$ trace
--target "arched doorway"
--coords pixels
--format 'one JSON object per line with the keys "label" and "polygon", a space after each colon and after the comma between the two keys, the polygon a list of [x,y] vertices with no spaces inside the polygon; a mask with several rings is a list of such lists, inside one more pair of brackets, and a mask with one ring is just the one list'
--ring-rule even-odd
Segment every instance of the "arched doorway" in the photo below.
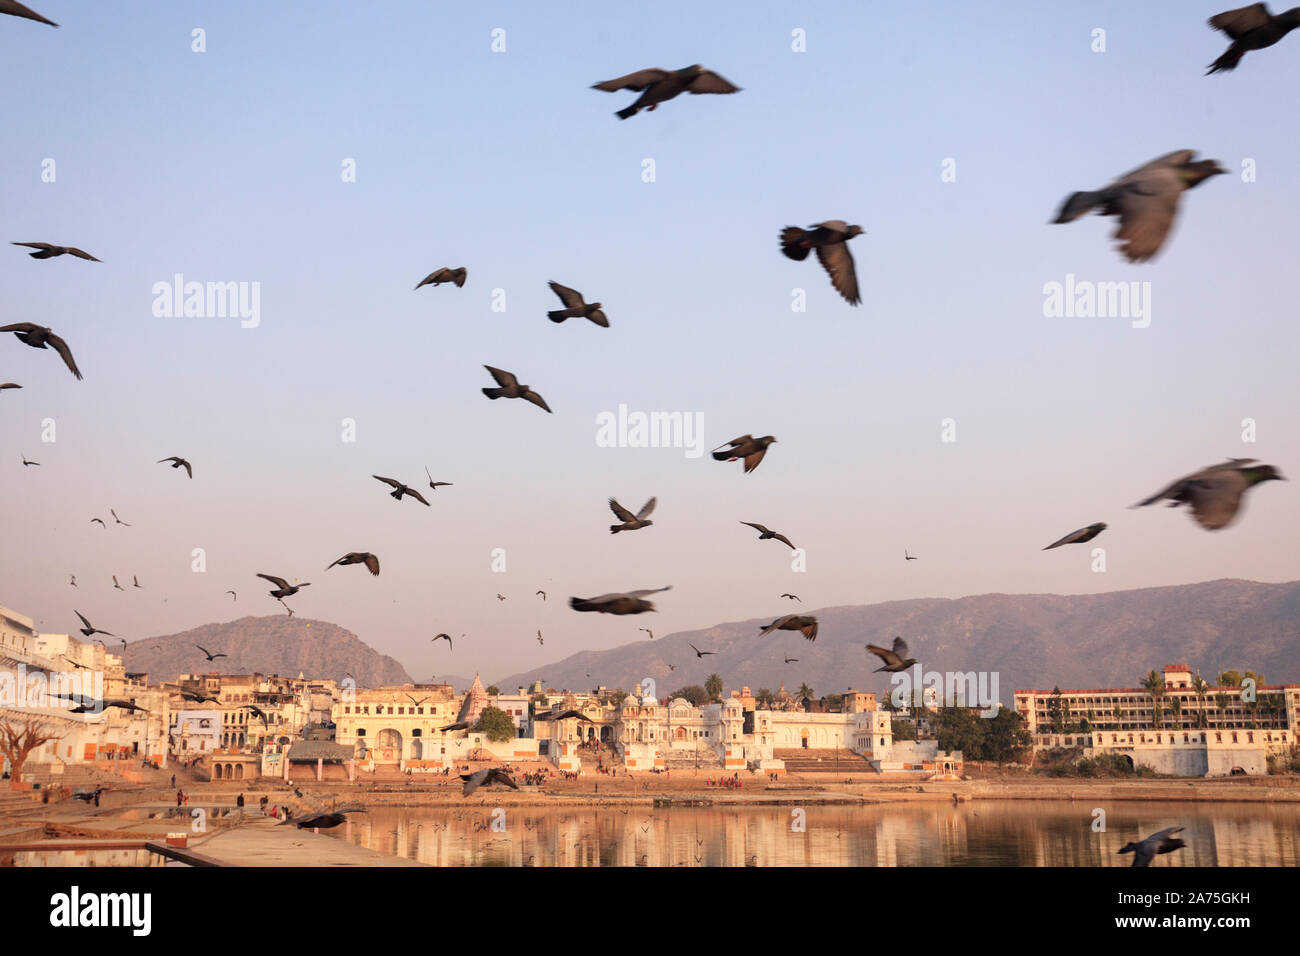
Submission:
{"label": "arched doorway", "polygon": [[411,759],[418,760],[422,759],[422,741],[419,739],[413,739],[411,745],[411,751],[410,755]]}
{"label": "arched doorway", "polygon": [[244,773],[244,764],[239,764],[234,766],[234,775],[235,779],[243,779]]}
{"label": "arched doorway", "polygon": [[376,739],[376,746],[375,759],[379,762],[398,762],[402,756],[402,735],[394,729],[388,728],[380,731]]}
{"label": "arched doorway", "polygon": [[612,728],[609,726],[602,726],[600,733],[600,738],[602,742],[609,742],[612,738]]}
{"label": "arched doorway", "polygon": [[801,747],[804,749],[808,749],[809,745],[809,730],[806,728],[801,728],[800,732],[801,738]]}
{"label": "arched doorway", "polygon": [[222,779],[222,768],[220,764],[216,764],[213,768],[213,779]]}
{"label": "arched doorway", "polygon": [[683,727],[680,726],[674,730],[674,740],[687,740],[687,730]]}

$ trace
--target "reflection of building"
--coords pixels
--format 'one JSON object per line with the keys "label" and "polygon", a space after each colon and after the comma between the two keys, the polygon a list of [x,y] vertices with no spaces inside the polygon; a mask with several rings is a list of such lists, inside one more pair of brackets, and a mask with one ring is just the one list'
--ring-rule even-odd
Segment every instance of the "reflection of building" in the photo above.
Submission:
{"label": "reflection of building", "polygon": [[1086,757],[1115,754],[1135,765],[1144,765],[1163,773],[1184,776],[1203,776],[1266,773],[1268,755],[1289,753],[1297,740],[1297,715],[1300,710],[1300,685],[1262,685],[1254,689],[1254,701],[1243,687],[1221,687],[1200,683],[1186,664],[1166,665],[1157,688],[1104,688],[1065,690],[1016,690],[1014,695],[1016,710],[1025,719],[1036,749],[1076,748]]}

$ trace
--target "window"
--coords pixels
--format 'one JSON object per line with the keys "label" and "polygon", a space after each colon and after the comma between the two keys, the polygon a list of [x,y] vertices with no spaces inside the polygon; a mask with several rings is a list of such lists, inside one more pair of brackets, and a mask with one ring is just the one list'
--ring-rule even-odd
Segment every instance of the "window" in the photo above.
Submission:
{"label": "window", "polygon": [[366,737],[366,732],[365,728],[358,728],[356,732],[358,737]]}

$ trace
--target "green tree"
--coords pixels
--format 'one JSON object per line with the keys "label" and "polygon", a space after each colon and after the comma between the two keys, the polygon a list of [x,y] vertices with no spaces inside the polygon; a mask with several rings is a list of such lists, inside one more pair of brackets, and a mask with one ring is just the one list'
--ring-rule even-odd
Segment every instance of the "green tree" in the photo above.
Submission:
{"label": "green tree", "polygon": [[1162,676],[1152,669],[1142,681],[1140,686],[1151,696],[1153,704],[1153,718],[1155,728],[1159,729],[1162,724],[1161,717],[1163,709],[1160,700],[1164,693],[1165,688]]}
{"label": "green tree", "polygon": [[894,718],[892,722],[892,731],[894,739],[898,741],[913,741],[917,739],[916,726],[912,720],[904,718]]}
{"label": "green tree", "polygon": [[967,707],[941,707],[934,721],[935,735],[939,748],[946,751],[962,751],[964,755],[972,759],[981,759],[980,755],[984,749],[987,720],[978,716],[974,711]]}
{"label": "green tree", "polygon": [[712,673],[706,680],[704,688],[709,700],[717,702],[721,700],[724,687],[722,678],[716,673]]}
{"label": "green tree", "polygon": [[1015,759],[1031,746],[1032,741],[1024,719],[1014,709],[1000,708],[998,714],[983,722],[988,725],[985,736],[983,749],[978,759],[995,760],[1000,766],[1007,761]]}
{"label": "green tree", "polygon": [[756,693],[755,698],[757,705],[761,708],[770,708],[774,700],[774,693],[768,688],[760,688]]}
{"label": "green tree", "polygon": [[692,705],[697,707],[703,705],[708,699],[705,689],[697,685],[687,685],[669,695],[669,699],[682,698],[686,700]]}
{"label": "green tree", "polygon": [[1059,734],[1065,732],[1066,722],[1066,713],[1061,691],[1059,685],[1054,687],[1047,706],[1047,712],[1054,732]]}
{"label": "green tree", "polygon": [[842,711],[843,703],[843,695],[837,694],[830,694],[825,697],[823,702],[826,713],[837,713]]}
{"label": "green tree", "polygon": [[609,694],[607,700],[618,712],[622,711],[624,703],[630,694],[620,689]]}
{"label": "green tree", "polygon": [[812,699],[814,694],[813,689],[805,683],[801,683],[796,695],[801,698],[805,698]]}
{"label": "green tree", "polygon": [[486,688],[486,692],[488,696],[495,697],[500,695],[500,690],[498,686],[494,685],[491,685]]}
{"label": "green tree", "polygon": [[487,706],[482,711],[477,722],[472,729],[475,732],[482,732],[493,742],[502,742],[513,738],[517,732],[512,718],[502,710],[493,706]]}
{"label": "green tree", "polygon": [[1219,675],[1217,681],[1219,686],[1228,687],[1237,687],[1241,685],[1242,679],[1242,673],[1236,670],[1231,670],[1223,672]]}
{"label": "green tree", "polygon": [[1203,680],[1198,671],[1192,683],[1192,686],[1198,702],[1198,708],[1197,717],[1195,722],[1196,726],[1203,728],[1208,725],[1207,715],[1205,713],[1205,700],[1209,691],[1209,685]]}

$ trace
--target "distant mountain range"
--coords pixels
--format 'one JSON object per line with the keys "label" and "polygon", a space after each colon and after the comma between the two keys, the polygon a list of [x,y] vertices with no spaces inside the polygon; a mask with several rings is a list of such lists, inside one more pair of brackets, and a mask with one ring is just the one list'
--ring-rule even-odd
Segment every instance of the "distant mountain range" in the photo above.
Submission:
{"label": "distant mountain range", "polygon": [[[538,675],[551,687],[581,691],[598,684],[630,690],[646,677],[654,678],[659,697],[718,672],[728,691],[741,686],[794,689],[806,682],[818,696],[853,689],[881,692],[889,687],[887,675],[872,673],[881,662],[864,651],[867,642],[888,646],[900,634],[926,671],[989,671],[999,674],[999,697],[1009,705],[1015,689],[1135,687],[1148,671],[1179,662],[1200,670],[1208,681],[1226,669],[1255,670],[1270,683],[1300,683],[1300,582],[1271,584],[1237,580],[1219,580],[1189,585],[1071,596],[990,594],[953,599],[916,599],[868,605],[817,608],[773,602],[774,614],[598,651],[582,651],[557,662],[492,681],[505,690],[528,684]],[[760,627],[787,613],[816,614],[821,625],[816,643],[807,642],[797,632],[777,631],[759,638]],[[698,659],[687,643],[717,654]]]}
{"label": "distant mountain range", "polygon": [[[342,680],[350,672],[361,688],[413,682],[405,668],[392,657],[381,655],[348,630],[332,623],[296,616],[276,615],[261,617],[246,617],[220,624],[210,624],[176,634],[145,639],[127,645],[123,656],[127,672],[148,672],[152,681],[173,680],[180,674],[216,671],[229,674],[261,673]],[[210,664],[196,645],[203,645],[209,652],[226,654]]]}

